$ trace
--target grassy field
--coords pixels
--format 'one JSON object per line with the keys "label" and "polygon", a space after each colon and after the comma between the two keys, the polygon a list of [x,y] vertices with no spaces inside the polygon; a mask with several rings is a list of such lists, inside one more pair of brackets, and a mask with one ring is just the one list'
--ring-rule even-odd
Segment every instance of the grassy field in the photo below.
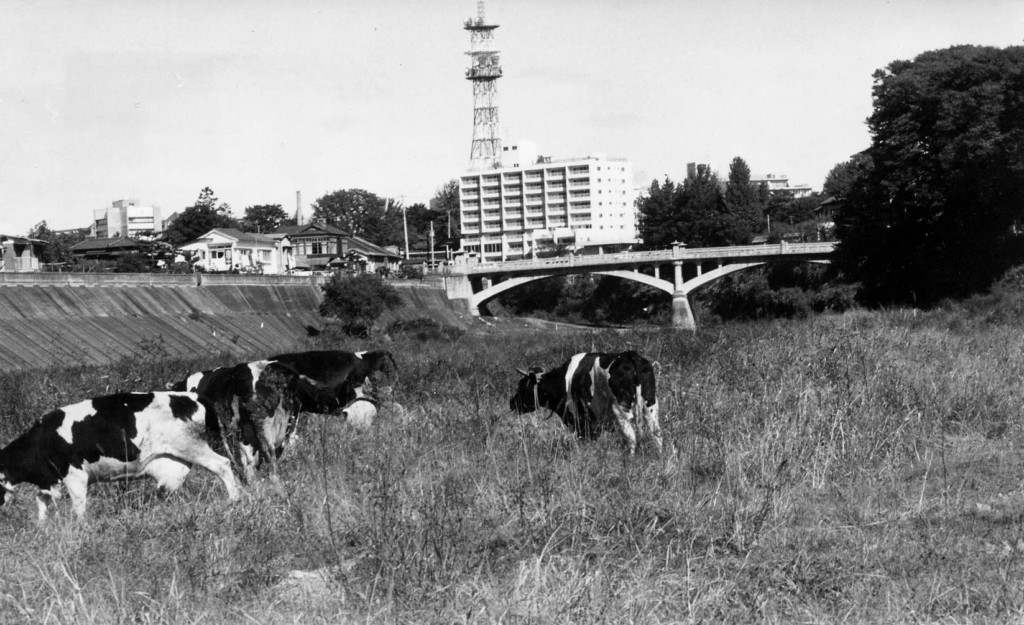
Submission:
{"label": "grassy field", "polygon": [[[800,321],[721,326],[690,334],[671,331],[470,334],[449,342],[400,338],[378,345],[394,351],[402,371],[377,424],[369,432],[354,432],[334,419],[311,417],[300,423],[301,442],[281,460],[282,488],[261,481],[236,504],[227,503],[218,481],[197,469],[178,494],[163,500],[150,483],[92,486],[88,521],[75,522],[65,500],[47,526],[36,527],[30,487],[0,513],[0,622],[65,623],[360,623],[1017,622],[1024,618],[1024,504],[1021,418],[1024,336],[1020,299],[1007,294],[925,311],[855,312]],[[543,414],[514,418],[507,409],[518,366],[558,364],[576,351],[635,348],[660,363],[659,393],[668,453],[658,458],[649,447],[627,459],[616,436],[580,445]],[[167,361],[150,354],[114,367],[0,375],[1,439],[7,441],[48,408],[112,390],[148,390],[215,361]],[[316,347],[362,348],[371,344],[319,342]]]}

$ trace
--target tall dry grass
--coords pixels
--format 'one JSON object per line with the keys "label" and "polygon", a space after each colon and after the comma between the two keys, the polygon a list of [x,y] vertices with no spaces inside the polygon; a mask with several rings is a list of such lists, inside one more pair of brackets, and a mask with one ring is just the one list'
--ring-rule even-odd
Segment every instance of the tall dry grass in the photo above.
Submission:
{"label": "tall dry grass", "polygon": [[[1024,339],[1011,303],[975,301],[926,312],[857,312],[793,322],[721,326],[687,335],[670,331],[467,335],[446,342],[397,337],[389,344],[402,369],[376,426],[367,432],[351,431],[335,419],[310,416],[300,424],[300,443],[281,459],[281,488],[261,481],[237,504],[226,503],[217,480],[196,471],[180,493],[163,500],[148,483],[93,486],[88,521],[77,524],[64,504],[49,525],[35,527],[29,493],[0,513],[0,621],[53,623],[358,622],[380,623],[1007,622],[1022,617],[1024,553],[1020,408]],[[659,458],[648,446],[630,460],[615,436],[580,444],[543,413],[514,418],[507,409],[518,366],[558,364],[577,351],[636,348],[660,363],[659,393],[667,452]],[[11,410],[0,427],[5,441],[51,406],[107,390],[157,388],[167,379],[217,362],[172,362],[152,357],[106,369],[72,369],[0,376],[0,404]]]}

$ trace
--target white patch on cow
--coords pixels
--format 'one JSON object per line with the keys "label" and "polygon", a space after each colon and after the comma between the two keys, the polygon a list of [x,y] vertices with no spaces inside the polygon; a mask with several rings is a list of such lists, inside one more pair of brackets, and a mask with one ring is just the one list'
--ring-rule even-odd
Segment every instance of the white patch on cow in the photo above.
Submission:
{"label": "white patch on cow", "polygon": [[265,360],[249,362],[247,365],[252,375],[252,384],[253,392],[256,393],[256,384],[262,375],[263,372],[272,361]]}
{"label": "white patch on cow", "polygon": [[187,377],[185,387],[185,391],[192,392],[196,392],[199,384],[204,376],[204,372],[197,372]]}
{"label": "white patch on cow", "polygon": [[580,415],[577,414],[576,403],[573,398],[571,390],[573,377],[582,359],[586,357],[588,353],[578,353],[571,358],[568,364],[565,377],[565,388],[566,406],[568,411],[578,419]]}
{"label": "white patch on cow", "polygon": [[92,400],[87,400],[61,408],[65,416],[60,426],[57,430],[58,435],[68,443],[71,444],[73,440],[72,431],[72,427],[77,423],[95,414],[95,410],[92,404]]}
{"label": "white patch on cow", "polygon": [[354,352],[354,355],[356,358],[363,359],[363,356],[368,352],[364,350],[365,351]]}

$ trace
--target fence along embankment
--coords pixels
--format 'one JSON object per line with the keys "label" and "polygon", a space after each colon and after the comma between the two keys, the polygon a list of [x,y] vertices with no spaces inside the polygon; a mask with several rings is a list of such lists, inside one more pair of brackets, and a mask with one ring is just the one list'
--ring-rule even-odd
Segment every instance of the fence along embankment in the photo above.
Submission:
{"label": "fence along embankment", "polygon": [[[307,335],[306,326],[321,327],[324,321],[317,312],[321,298],[320,280],[315,277],[223,275],[174,275],[148,274],[0,274],[0,371],[46,367],[112,363],[132,355],[147,354],[181,357],[228,352],[241,359],[294,349]],[[463,326],[464,320],[455,313],[440,282],[427,281],[420,283],[394,283],[407,305],[385,316],[382,322],[428,316],[447,325]]]}

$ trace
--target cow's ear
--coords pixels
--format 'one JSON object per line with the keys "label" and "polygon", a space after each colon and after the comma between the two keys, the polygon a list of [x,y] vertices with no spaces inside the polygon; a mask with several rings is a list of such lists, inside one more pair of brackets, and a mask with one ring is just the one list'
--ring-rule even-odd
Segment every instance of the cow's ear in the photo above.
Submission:
{"label": "cow's ear", "polygon": [[525,377],[529,377],[531,374],[528,372],[518,368],[517,367],[516,372]]}

